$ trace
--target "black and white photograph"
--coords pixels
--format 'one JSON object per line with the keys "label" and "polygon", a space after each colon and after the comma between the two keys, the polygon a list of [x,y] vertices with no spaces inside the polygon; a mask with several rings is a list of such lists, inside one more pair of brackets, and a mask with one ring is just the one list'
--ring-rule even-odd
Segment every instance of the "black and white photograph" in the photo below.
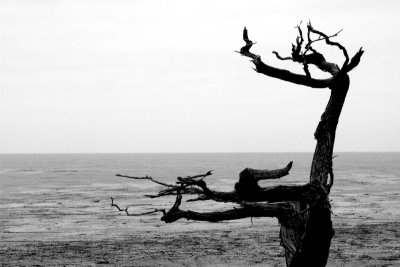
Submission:
{"label": "black and white photograph", "polygon": [[399,84],[400,0],[319,1],[315,0],[248,1],[220,0],[0,0],[0,266],[94,266],[237,267],[258,266],[317,267],[400,266],[400,88]]}

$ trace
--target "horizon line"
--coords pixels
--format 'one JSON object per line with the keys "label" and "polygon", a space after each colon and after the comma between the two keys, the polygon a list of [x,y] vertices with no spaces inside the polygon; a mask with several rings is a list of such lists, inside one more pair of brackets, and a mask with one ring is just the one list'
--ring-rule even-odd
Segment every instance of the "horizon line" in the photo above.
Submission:
{"label": "horizon line", "polygon": [[[74,154],[253,154],[276,153],[274,154],[281,153],[314,153],[314,151],[274,151],[256,152],[258,151],[250,152],[237,152],[239,151],[233,152],[181,152],[176,152],[0,152],[0,155],[41,155],[62,154],[66,155],[69,154],[73,155]],[[339,153],[400,153],[400,151],[337,151],[332,154]]]}

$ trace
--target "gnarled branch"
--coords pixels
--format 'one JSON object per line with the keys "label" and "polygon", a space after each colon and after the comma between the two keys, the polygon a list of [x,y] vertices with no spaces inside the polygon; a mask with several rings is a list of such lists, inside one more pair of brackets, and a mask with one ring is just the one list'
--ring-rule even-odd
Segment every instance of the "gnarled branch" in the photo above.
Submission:
{"label": "gnarled branch", "polygon": [[[307,43],[303,46],[304,42],[303,33],[300,24],[295,27],[298,29],[298,35],[296,38],[296,44],[292,44],[292,53],[291,57],[282,57],[278,52],[274,51],[272,52],[279,60],[290,60],[302,64],[304,69],[305,75],[296,74],[289,71],[272,67],[262,62],[261,57],[250,52],[250,48],[254,44],[248,37],[247,28],[244,29],[244,39],[247,45],[239,51],[243,55],[252,58],[252,62],[256,65],[256,71],[265,75],[294,83],[316,88],[322,88],[331,87],[336,77],[340,74],[347,73],[357,66],[363,53],[362,49],[353,57],[349,64],[349,57],[346,48],[338,42],[333,42],[330,38],[336,37],[342,30],[339,31],[332,35],[328,35],[312,27],[311,22],[309,22],[307,26]],[[325,57],[320,53],[315,50],[312,46],[313,43],[324,40],[327,45],[335,46],[342,50],[345,60],[341,68],[337,64],[326,61]],[[308,65],[313,64],[322,71],[330,73],[332,78],[322,80],[312,78]],[[315,34],[319,37],[313,40],[310,34]]]}
{"label": "gnarled branch", "polygon": [[[326,43],[327,44],[329,45],[338,47],[342,51],[345,58],[342,68],[345,68],[347,65],[349,61],[349,57],[347,51],[344,46],[343,46],[339,43],[331,41],[329,36],[322,32],[314,29],[311,24],[311,22],[309,22],[309,24],[307,26],[308,31],[319,35],[322,36]],[[309,46],[311,46],[311,43],[313,42],[309,42]],[[335,36],[342,31],[339,31]],[[317,39],[317,41],[319,40],[321,39]]]}
{"label": "gnarled branch", "polygon": [[309,77],[305,75],[296,74],[287,70],[276,68],[268,65],[261,61],[261,57],[250,52],[250,49],[254,43],[248,37],[248,33],[246,28],[244,28],[243,33],[243,39],[246,43],[246,45],[240,49],[240,52],[237,52],[244,56],[249,57],[253,59],[252,61],[256,66],[255,70],[260,73],[264,74],[268,76],[280,79],[286,81],[314,88],[327,88],[332,82],[332,78],[326,79],[316,79]]}
{"label": "gnarled branch", "polygon": [[293,162],[290,162],[285,168],[273,170],[259,170],[248,168],[244,169],[239,175],[239,182],[235,184],[235,190],[237,194],[239,194],[240,198],[243,199],[254,198],[261,189],[258,183],[261,180],[272,179],[276,179],[280,178],[289,174],[289,170],[291,169]]}
{"label": "gnarled branch", "polygon": [[[296,38],[296,45],[292,44],[292,57],[288,57],[284,58],[280,56],[277,52],[273,51],[277,58],[281,60],[285,60],[290,59],[294,62],[296,62],[304,65],[304,69],[306,76],[311,78],[311,75],[309,71],[308,64],[312,64],[321,70],[325,72],[329,72],[333,77],[338,73],[340,69],[337,65],[333,63],[327,62],[322,54],[317,52],[314,48],[312,48],[311,44],[325,39],[328,44],[334,44],[329,39],[329,38],[337,36],[341,31],[329,36],[320,32],[318,39],[312,40],[311,35],[313,29],[309,23],[307,27],[307,38],[308,42],[305,44],[304,51],[302,46],[304,41],[303,34],[301,29],[300,24],[295,27],[299,30],[299,34]],[[309,54],[310,50],[313,53]]]}
{"label": "gnarled branch", "polygon": [[350,61],[350,63],[345,67],[343,71],[347,73],[351,71],[353,69],[359,64],[361,57],[362,56],[364,52],[362,46],[359,50],[353,57]]}
{"label": "gnarled branch", "polygon": [[[247,168],[241,172],[239,181],[235,186],[235,191],[223,192],[213,190],[209,188],[203,179],[207,176],[212,174],[211,171],[201,175],[189,176],[185,178],[177,177],[177,185],[172,187],[169,183],[167,188],[162,190],[157,195],[147,195],[147,197],[178,196],[180,204],[182,194],[197,195],[198,197],[187,200],[188,202],[209,200],[213,200],[219,202],[223,202],[242,203],[246,201],[257,202],[265,202],[274,203],[288,201],[303,201],[310,204],[314,202],[316,198],[326,193],[321,188],[317,181],[311,184],[286,186],[260,187],[258,181],[266,179],[276,179],[287,175],[292,166],[292,161],[285,168],[273,170],[258,170]],[[124,175],[117,175],[120,177],[125,177],[133,179],[145,179],[160,184],[160,182],[152,178],[147,177],[136,177]],[[112,201],[112,206],[116,206],[120,211],[124,211],[128,214],[127,208],[122,210]],[[142,214],[148,214],[156,212],[163,211],[162,209],[156,209],[155,211],[143,213]],[[193,214],[188,216],[195,216],[193,212],[184,214]],[[141,214],[134,214],[132,216],[136,216]],[[243,210],[240,216],[244,215]],[[180,207],[176,203],[175,207]]]}
{"label": "gnarled branch", "polygon": [[181,203],[182,196],[178,193],[174,206],[160,219],[167,223],[171,223],[180,219],[183,219],[201,221],[216,222],[228,220],[233,220],[245,218],[250,217],[271,217],[284,218],[291,215],[295,213],[294,207],[289,203],[286,202],[282,203],[267,204],[263,203],[247,203],[245,202],[241,203],[241,207],[227,210],[223,211],[205,212],[197,212],[189,210],[180,210],[179,207]]}
{"label": "gnarled branch", "polygon": [[246,179],[251,179],[257,181],[269,179],[278,179],[284,176],[288,175],[293,163],[293,161],[292,161],[288,163],[286,167],[281,169],[271,170],[266,169],[264,170],[260,170],[249,168],[244,169],[239,175],[240,179],[242,180]]}

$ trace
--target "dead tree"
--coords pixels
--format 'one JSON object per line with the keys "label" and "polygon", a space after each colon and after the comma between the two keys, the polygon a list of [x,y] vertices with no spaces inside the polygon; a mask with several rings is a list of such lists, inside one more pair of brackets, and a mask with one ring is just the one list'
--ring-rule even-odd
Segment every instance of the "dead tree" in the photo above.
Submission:
{"label": "dead tree", "polygon": [[[314,134],[317,143],[313,157],[309,183],[302,185],[285,185],[266,187],[262,187],[257,183],[261,180],[280,178],[288,174],[292,166],[292,161],[285,168],[274,170],[258,170],[247,168],[239,174],[239,179],[232,192],[223,192],[215,191],[208,187],[204,178],[212,174],[211,171],[204,174],[184,178],[178,177],[175,184],[163,183],[148,176],[144,177],[136,177],[121,175],[116,176],[137,179],[146,179],[166,187],[157,194],[146,196],[152,198],[175,195],[177,200],[170,210],[158,209],[149,212],[138,214],[128,212],[128,208],[122,209],[112,200],[112,205],[125,212],[129,216],[135,216],[158,212],[162,212],[161,220],[170,223],[182,219],[214,222],[239,219],[249,217],[276,217],[281,225],[280,234],[281,244],[284,248],[287,266],[325,266],[327,262],[331,240],[334,234],[331,218],[331,207],[329,199],[329,193],[334,181],[332,166],[332,158],[336,129],[349,86],[349,78],[348,73],[359,64],[363,52],[362,48],[350,59],[346,49],[341,44],[330,40],[338,34],[329,35],[315,29],[308,23],[305,37],[299,24],[296,28],[298,32],[297,40],[292,46],[291,56],[285,57],[280,56],[278,52],[273,52],[279,60],[289,60],[302,64],[305,74],[297,74],[286,70],[273,67],[264,63],[259,55],[253,54],[250,49],[254,43],[248,37],[247,28],[243,32],[243,38],[246,44],[238,51],[241,55],[251,58],[257,72],[268,76],[304,86],[315,88],[329,88],[331,92],[329,101]],[[201,201],[208,200],[237,203],[238,208],[212,212],[200,212],[179,209],[183,195],[197,195],[186,201]],[[344,58],[344,62],[341,67],[334,63],[326,61],[324,56],[315,49],[312,45],[323,40],[327,45],[336,47],[342,51]],[[317,79],[312,77],[309,68],[310,63],[325,72],[329,73],[331,77],[326,79]]]}

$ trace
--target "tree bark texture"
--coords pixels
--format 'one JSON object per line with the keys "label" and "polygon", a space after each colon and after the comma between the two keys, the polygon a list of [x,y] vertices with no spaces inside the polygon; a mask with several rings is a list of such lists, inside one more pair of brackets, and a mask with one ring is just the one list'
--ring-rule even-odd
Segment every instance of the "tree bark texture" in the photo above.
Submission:
{"label": "tree bark texture", "polygon": [[[287,266],[325,266],[328,259],[331,240],[334,234],[331,218],[331,208],[329,203],[328,191],[326,195],[320,200],[318,204],[303,215],[297,218],[293,218],[287,222],[282,222],[280,234],[282,244],[285,248],[285,254]],[[336,82],[330,87],[331,91],[331,95],[328,103],[315,132],[315,137],[317,141],[311,168],[310,183],[316,181],[320,183],[325,189],[329,191],[332,181],[328,182],[329,175],[333,180],[332,162],[335,134],[339,118],[346,96],[349,86],[349,76],[346,74],[341,77],[336,78]],[[296,209],[301,210],[302,202],[296,202]]]}

